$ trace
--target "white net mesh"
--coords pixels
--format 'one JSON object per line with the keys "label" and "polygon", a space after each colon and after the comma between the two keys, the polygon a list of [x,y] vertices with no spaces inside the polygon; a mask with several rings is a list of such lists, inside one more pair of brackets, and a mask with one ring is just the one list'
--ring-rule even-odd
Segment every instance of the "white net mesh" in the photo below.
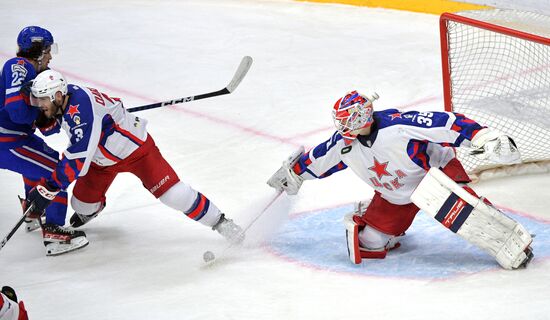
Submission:
{"label": "white net mesh", "polygon": [[[452,110],[466,115],[484,125],[498,129],[514,138],[522,155],[523,163],[550,160],[550,17],[535,13],[506,10],[485,10],[459,13],[463,16],[546,38],[546,44],[520,38],[450,20],[447,23],[448,55],[452,101]],[[459,149],[459,157],[468,172],[473,173],[495,167],[492,163],[476,159]]]}

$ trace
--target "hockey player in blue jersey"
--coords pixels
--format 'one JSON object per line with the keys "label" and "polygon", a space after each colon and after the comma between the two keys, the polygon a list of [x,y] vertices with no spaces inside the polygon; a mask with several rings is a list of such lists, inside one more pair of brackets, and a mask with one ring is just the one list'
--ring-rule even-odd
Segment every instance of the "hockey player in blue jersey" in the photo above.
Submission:
{"label": "hockey player in blue jersey", "polygon": [[[53,133],[50,127],[54,122],[42,116],[38,108],[31,106],[29,92],[30,88],[25,86],[38,74],[47,69],[53,53],[57,52],[57,45],[54,41],[52,34],[47,30],[37,26],[30,26],[21,30],[17,38],[18,49],[17,56],[7,61],[2,68],[0,86],[0,168],[19,173],[23,176],[25,191],[27,198],[31,189],[38,185],[42,179],[51,175],[59,160],[59,154],[48,146],[43,140],[34,133],[37,127],[46,135]],[[80,245],[73,244],[70,249],[73,250],[85,245],[87,241],[83,232],[76,232],[62,227],[65,223],[67,207],[67,192],[60,192],[53,200],[52,205],[46,209],[45,222],[42,228],[44,242],[48,253],[52,251],[47,248],[60,242],[70,243],[78,236]],[[35,210],[28,216],[35,219],[27,219],[27,231],[31,231],[39,227],[38,218],[44,213],[39,210]],[[57,250],[62,253],[67,251]]]}
{"label": "hockey player in blue jersey", "polygon": [[217,231],[230,242],[237,243],[242,241],[244,236],[240,227],[222,213],[214,203],[201,193],[182,181],[160,152],[147,129],[147,120],[128,113],[119,98],[114,98],[96,89],[67,84],[64,78],[59,72],[48,70],[38,75],[33,82],[32,93],[38,100],[38,104],[47,118],[55,119],[68,135],[70,140],[70,145],[63,153],[63,157],[47,180],[36,188],[39,192],[29,194],[29,202],[39,208],[46,208],[60,191],[66,189],[72,182],[76,181],[71,199],[71,206],[76,211],[69,221],[73,227],[80,227],[97,216],[105,207],[107,190],[118,174],[122,172],[130,172],[139,178],[150,193],[166,205],[183,213],[188,217]]}
{"label": "hockey player in blue jersey", "polygon": [[450,230],[489,253],[504,269],[515,269],[527,265],[533,256],[530,246],[532,238],[525,228],[493,207],[487,199],[479,198],[467,184],[471,181],[455,154],[454,147],[468,147],[478,157],[500,163],[517,163],[520,159],[519,151],[512,139],[496,130],[484,127],[461,114],[449,112],[402,112],[396,109],[373,111],[372,103],[378,96],[366,97],[353,90],[337,101],[333,109],[333,118],[337,130],[331,138],[305,153],[302,148],[293,154],[269,180],[268,185],[291,194],[296,194],[304,180],[325,178],[336,172],[349,168],[374,189],[375,194],[372,200],[358,203],[355,212],[344,217],[349,257],[353,263],[361,263],[362,259],[384,258],[388,251],[399,246],[399,242],[420,209],[429,214]]}

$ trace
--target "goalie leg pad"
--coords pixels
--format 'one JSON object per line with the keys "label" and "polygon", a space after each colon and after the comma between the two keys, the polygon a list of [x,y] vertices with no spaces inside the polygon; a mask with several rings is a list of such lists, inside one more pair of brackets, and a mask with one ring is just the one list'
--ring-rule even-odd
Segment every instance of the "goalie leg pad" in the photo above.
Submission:
{"label": "goalie leg pad", "polygon": [[526,265],[532,257],[530,245],[532,241],[532,237],[523,226],[507,216],[489,204],[469,193],[436,168],[432,168],[421,182],[411,197],[414,204],[433,217],[450,230],[493,256],[504,269],[515,269]]}
{"label": "goalie leg pad", "polygon": [[348,255],[352,263],[356,264],[360,264],[363,258],[372,259],[382,259],[386,257],[387,251],[384,247],[379,250],[369,250],[360,246],[359,235],[360,227],[362,227],[353,220],[354,214],[349,214],[344,217],[344,224],[346,228],[346,236],[348,251]]}
{"label": "goalie leg pad", "polygon": [[370,250],[384,250],[389,242],[393,237],[377,230],[366,224],[363,229],[359,231],[359,243],[360,247],[369,249]]}
{"label": "goalie leg pad", "polygon": [[348,255],[352,263],[356,264],[360,264],[362,259],[360,254],[359,241],[358,232],[359,234],[359,225],[353,221],[353,214],[349,214],[344,217],[344,224],[346,228],[346,236],[348,252]]}
{"label": "goalie leg pad", "polygon": [[359,216],[355,215],[355,212],[344,216],[344,222],[346,229],[346,237],[348,249],[348,255],[352,263],[356,264],[360,264],[363,259],[384,259],[386,256],[388,251],[399,247],[400,245],[399,240],[402,236],[393,236],[385,234],[363,223]]}

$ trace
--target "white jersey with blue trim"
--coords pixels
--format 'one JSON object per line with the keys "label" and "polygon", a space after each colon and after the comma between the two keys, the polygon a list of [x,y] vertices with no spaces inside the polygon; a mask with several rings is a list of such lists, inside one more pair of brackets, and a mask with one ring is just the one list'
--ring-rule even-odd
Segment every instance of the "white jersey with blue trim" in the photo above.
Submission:
{"label": "white jersey with blue trim", "polygon": [[367,136],[360,136],[348,145],[337,131],[330,139],[304,154],[294,167],[294,171],[306,179],[323,178],[348,167],[392,204],[402,205],[410,203],[410,197],[430,167],[444,167],[455,155],[454,147],[469,146],[471,139],[482,127],[474,121],[467,118],[462,115],[448,112],[410,112],[402,113],[395,109],[374,112],[374,121],[371,133]]}
{"label": "white jersey with blue trim", "polygon": [[69,85],[68,92],[68,101],[63,117],[61,126],[66,132],[70,139],[70,145],[63,153],[64,157],[60,163],[53,178],[60,187],[66,187],[79,176],[85,176],[92,162],[100,166],[111,166],[126,158],[144,143],[148,134],[146,129],[147,121],[129,113],[124,108],[120,99],[110,97],[94,88],[85,88],[74,85]]}
{"label": "white jersey with blue trim", "polygon": [[0,319],[5,320],[18,320],[20,315],[20,307],[17,303],[13,301],[4,294],[0,292]]}

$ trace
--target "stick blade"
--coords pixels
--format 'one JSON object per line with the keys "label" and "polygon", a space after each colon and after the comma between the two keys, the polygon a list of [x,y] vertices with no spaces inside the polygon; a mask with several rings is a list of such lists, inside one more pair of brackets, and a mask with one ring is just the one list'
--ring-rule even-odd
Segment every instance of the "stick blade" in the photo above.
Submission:
{"label": "stick blade", "polygon": [[226,88],[230,93],[234,91],[246,75],[251,66],[253,61],[252,57],[248,56],[244,56],[242,59],[240,64],[231,81]]}

